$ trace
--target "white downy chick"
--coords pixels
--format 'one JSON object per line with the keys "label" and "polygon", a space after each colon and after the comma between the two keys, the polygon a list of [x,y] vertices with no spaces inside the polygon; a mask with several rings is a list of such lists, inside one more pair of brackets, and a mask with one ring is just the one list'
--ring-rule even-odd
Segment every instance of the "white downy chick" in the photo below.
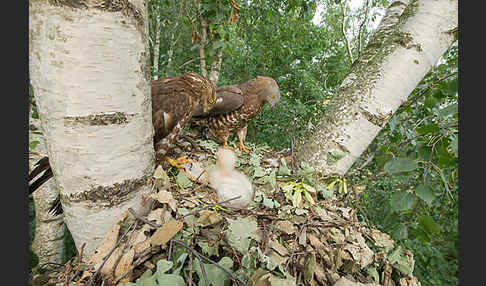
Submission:
{"label": "white downy chick", "polygon": [[230,201],[225,204],[232,207],[245,208],[250,203],[253,198],[253,190],[252,185],[246,175],[234,169],[236,158],[235,154],[230,149],[220,148],[217,153],[217,158],[216,167],[210,171],[208,177],[210,186],[215,189],[219,197],[220,201],[228,200],[237,196],[240,195],[240,198]]}

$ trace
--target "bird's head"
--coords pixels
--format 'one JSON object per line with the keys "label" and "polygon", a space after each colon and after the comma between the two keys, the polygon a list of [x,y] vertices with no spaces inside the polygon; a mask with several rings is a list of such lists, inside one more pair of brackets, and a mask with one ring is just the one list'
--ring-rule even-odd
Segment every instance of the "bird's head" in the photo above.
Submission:
{"label": "bird's head", "polygon": [[279,102],[280,98],[280,93],[279,88],[275,80],[269,77],[259,76],[256,79],[259,83],[261,90],[260,96],[262,96],[264,101],[269,103],[273,110],[275,110],[275,105]]}
{"label": "bird's head", "polygon": [[203,112],[207,112],[210,108],[216,101],[216,87],[210,80],[203,76],[193,73],[187,73],[185,75],[190,84],[195,88],[197,97],[196,104],[201,106]]}

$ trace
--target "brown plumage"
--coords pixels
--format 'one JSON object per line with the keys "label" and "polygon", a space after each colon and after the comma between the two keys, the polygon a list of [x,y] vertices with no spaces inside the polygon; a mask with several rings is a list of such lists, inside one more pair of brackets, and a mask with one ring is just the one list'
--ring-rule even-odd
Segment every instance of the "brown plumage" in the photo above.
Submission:
{"label": "brown plumage", "polygon": [[208,111],[209,107],[215,100],[215,86],[209,80],[202,76],[192,73],[188,73],[177,77],[167,77],[152,82],[152,107],[153,115],[152,119],[155,132],[154,138],[155,150],[159,156],[165,156],[169,149],[173,147],[178,135],[182,130],[187,122],[190,120],[194,110],[199,107],[203,112]]}
{"label": "brown plumage", "polygon": [[[204,77],[193,73],[187,73],[177,77],[167,77],[151,82],[152,100],[152,120],[154,127],[154,143],[157,157],[164,157],[167,153],[174,145],[175,141],[186,123],[191,117],[193,112],[197,107],[204,111],[208,111],[211,105],[215,100],[215,88],[214,84]],[[30,182],[29,189],[29,195],[33,192],[53,176],[48,157],[44,157],[36,163],[36,168],[30,173],[28,178]],[[57,215],[62,213],[59,196],[50,209],[51,212]],[[179,167],[183,160],[172,160],[168,158],[168,161],[172,164]],[[41,172],[42,176],[33,181]]]}
{"label": "brown plumage", "polygon": [[243,143],[245,139],[247,130],[247,123],[257,115],[261,110],[267,101],[274,109],[280,98],[280,93],[279,88],[275,80],[269,77],[257,76],[256,78],[248,82],[238,85],[232,85],[219,87],[216,91],[216,101],[210,109],[206,112],[200,107],[194,112],[193,117],[196,120],[203,120],[203,124],[208,126],[210,137],[222,143],[227,147],[227,143],[230,133],[235,132],[239,139],[239,149],[248,153],[247,147]]}

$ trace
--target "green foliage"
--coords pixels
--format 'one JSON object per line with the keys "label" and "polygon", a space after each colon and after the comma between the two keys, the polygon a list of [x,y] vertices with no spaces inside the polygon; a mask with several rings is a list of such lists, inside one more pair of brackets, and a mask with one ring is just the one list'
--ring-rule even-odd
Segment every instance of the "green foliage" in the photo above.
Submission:
{"label": "green foliage", "polygon": [[[360,178],[352,178],[356,182],[365,183],[368,187],[363,196],[362,202],[366,217],[380,229],[390,234],[403,245],[412,250],[416,258],[415,273],[423,285],[444,285],[457,284],[457,253],[458,231],[457,227],[458,209],[458,121],[457,43],[445,54],[437,66],[431,70],[412,93],[408,102],[401,107],[369,147],[368,152],[374,153],[374,159],[364,172],[368,174]],[[386,176],[368,176],[381,173]],[[437,272],[429,269],[439,269]]]}
{"label": "green foliage", "polygon": [[128,282],[119,284],[122,286],[152,286],[167,285],[184,286],[185,284],[184,279],[180,275],[167,273],[166,272],[170,270],[173,266],[173,262],[165,260],[159,260],[157,263],[157,268],[153,275],[151,270],[147,270],[141,277],[137,279],[136,283]]}

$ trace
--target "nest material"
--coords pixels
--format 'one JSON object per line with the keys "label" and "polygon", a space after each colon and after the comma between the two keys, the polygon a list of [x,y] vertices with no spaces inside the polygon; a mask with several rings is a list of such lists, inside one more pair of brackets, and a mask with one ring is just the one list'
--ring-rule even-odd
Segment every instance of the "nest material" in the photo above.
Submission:
{"label": "nest material", "polygon": [[[50,265],[51,269],[43,274],[35,274],[32,278],[32,285],[161,285],[168,283],[175,285],[253,285],[419,285],[419,281],[412,275],[414,262],[412,253],[400,247],[387,235],[357,220],[356,211],[343,203],[338,194],[330,196],[327,190],[321,188],[325,178],[319,177],[310,167],[303,165],[292,172],[287,166],[286,154],[253,147],[251,154],[239,154],[236,168],[249,175],[256,190],[254,201],[248,209],[229,209],[218,204],[216,193],[207,184],[206,172],[214,165],[217,144],[211,141],[197,140],[198,147],[185,152],[194,163],[187,163],[184,171],[170,169],[167,173],[161,167],[157,168],[151,181],[153,193],[146,195],[148,203],[154,204],[148,216],[141,216],[130,209],[125,212],[113,226],[95,252],[85,261],[79,264],[79,255],[64,265],[57,267]],[[296,202],[295,195],[288,186],[300,186],[310,191]]]}

